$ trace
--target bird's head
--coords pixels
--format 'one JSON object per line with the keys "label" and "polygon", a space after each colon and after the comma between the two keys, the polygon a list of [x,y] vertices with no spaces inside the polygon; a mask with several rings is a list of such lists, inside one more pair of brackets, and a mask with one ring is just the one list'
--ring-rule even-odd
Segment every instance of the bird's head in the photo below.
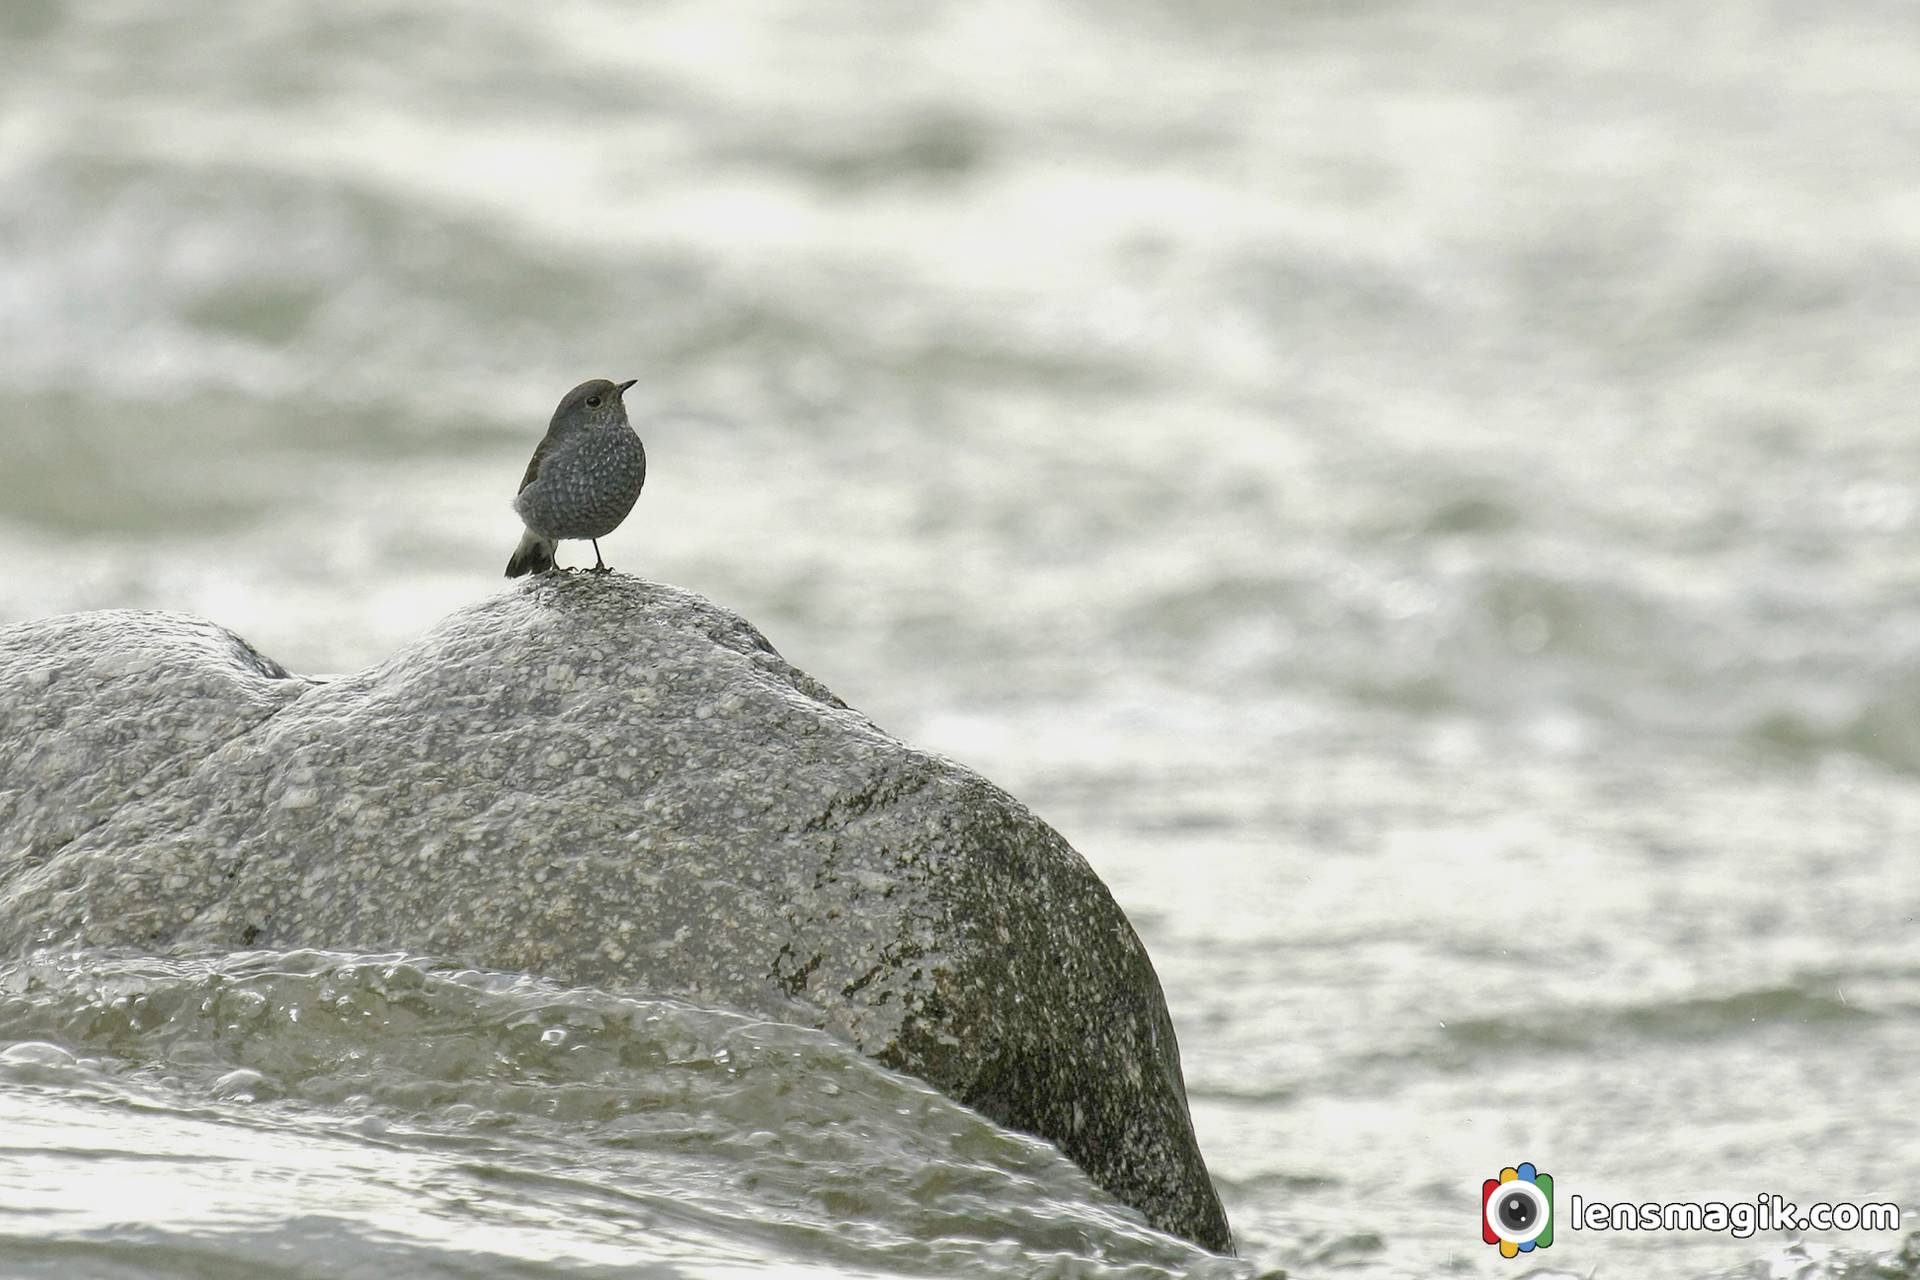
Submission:
{"label": "bird's head", "polygon": [[625,391],[634,385],[637,380],[616,383],[603,379],[594,379],[578,385],[564,396],[553,415],[551,428],[561,430],[578,427],[623,424],[627,417],[622,397]]}

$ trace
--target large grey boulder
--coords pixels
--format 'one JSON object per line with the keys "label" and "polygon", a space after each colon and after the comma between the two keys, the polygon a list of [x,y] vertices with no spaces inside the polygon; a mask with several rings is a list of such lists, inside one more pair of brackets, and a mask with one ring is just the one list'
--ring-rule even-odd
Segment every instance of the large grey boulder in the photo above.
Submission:
{"label": "large grey boulder", "polygon": [[1020,803],[970,771],[895,741],[781,658],[748,623],[694,595],[629,577],[554,573],[461,612],[381,666],[330,682],[293,677],[227,631],[180,615],[114,611],[0,627],[0,955],[46,946],[122,947],[176,953],[261,947],[401,950],[576,983],[688,998],[826,1030],[1012,1127],[1050,1138],[1108,1191],[1166,1230],[1223,1251],[1230,1231],[1191,1132],[1174,1033],[1148,956],[1109,893],[1078,854]]}

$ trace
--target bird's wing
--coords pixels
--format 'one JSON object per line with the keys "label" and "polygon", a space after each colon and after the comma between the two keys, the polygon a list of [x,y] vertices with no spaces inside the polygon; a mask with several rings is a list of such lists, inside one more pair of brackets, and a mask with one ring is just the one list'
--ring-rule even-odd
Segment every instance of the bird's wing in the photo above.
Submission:
{"label": "bird's wing", "polygon": [[544,437],[536,448],[517,492],[524,491],[537,477],[542,460],[549,450],[554,437],[549,434]]}

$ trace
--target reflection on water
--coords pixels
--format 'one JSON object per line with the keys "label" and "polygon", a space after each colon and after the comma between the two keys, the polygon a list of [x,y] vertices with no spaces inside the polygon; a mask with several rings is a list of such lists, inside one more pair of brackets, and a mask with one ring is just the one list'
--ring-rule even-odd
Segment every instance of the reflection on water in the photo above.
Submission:
{"label": "reflection on water", "polygon": [[[1920,1042],[1920,890],[1908,854],[1920,825],[1920,597],[1914,596],[1920,260],[1914,228],[1920,18],[1892,5],[1748,10],[1689,0],[1545,13],[1526,5],[798,4],[244,5],[209,14],[142,0],[30,0],[0,13],[0,620],[102,605],[183,608],[216,617],[299,670],[354,668],[488,590],[518,531],[506,502],[556,397],[584,376],[629,377],[654,470],[609,562],[714,595],[889,729],[980,766],[1059,825],[1110,882],[1155,954],[1180,1033],[1202,1141],[1254,1265],[1415,1275],[1496,1268],[1470,1225],[1479,1179],[1526,1158],[1588,1196],[1900,1199],[1920,1194],[1906,1085]],[[548,1219],[542,1248],[582,1266],[698,1258],[1031,1274],[1050,1253],[1012,1183],[978,1191],[978,1222],[1029,1224],[906,1260],[862,1241],[930,1231],[894,1204],[851,1203],[834,1249],[775,1236],[775,1210],[645,1247]],[[1747,1263],[1780,1242],[1563,1234],[1555,1266],[1696,1275]],[[460,1275],[464,1233],[539,1197],[529,1182],[569,1150],[559,1137],[501,1158],[510,1193],[453,1179],[420,1263]],[[343,1188],[362,1159],[314,1124],[283,1127],[249,1167],[267,1185]],[[100,1146],[87,1085],[12,1083],[0,1098],[56,1152]],[[243,1120],[149,1097],[128,1143],[183,1160]],[[234,1266],[315,1228],[293,1192],[258,1207]],[[362,1239],[402,1203],[368,1191],[338,1239]],[[47,1185],[84,1188],[90,1166],[53,1155]],[[50,1258],[99,1224],[77,1206]],[[145,1276],[139,1267],[102,1244],[87,1263]]]}

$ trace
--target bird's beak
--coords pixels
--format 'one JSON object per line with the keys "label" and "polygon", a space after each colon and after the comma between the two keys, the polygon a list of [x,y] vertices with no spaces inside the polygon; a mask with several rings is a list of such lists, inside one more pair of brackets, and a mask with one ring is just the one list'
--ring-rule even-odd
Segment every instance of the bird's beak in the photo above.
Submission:
{"label": "bird's beak", "polygon": [[633,379],[619,384],[616,388],[616,394],[622,394],[637,383],[637,379]]}

